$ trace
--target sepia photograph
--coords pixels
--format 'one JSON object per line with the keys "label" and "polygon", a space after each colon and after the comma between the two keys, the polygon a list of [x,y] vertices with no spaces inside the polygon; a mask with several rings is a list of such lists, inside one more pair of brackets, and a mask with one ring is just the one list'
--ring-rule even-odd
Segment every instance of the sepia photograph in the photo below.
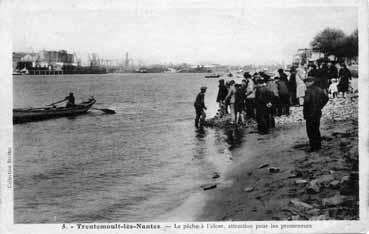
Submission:
{"label": "sepia photograph", "polygon": [[[369,66],[359,63],[359,1],[268,1],[180,1],[161,1],[141,0],[84,2],[79,0],[67,1],[8,1],[12,9],[10,26],[12,47],[11,62],[12,148],[8,152],[12,167],[12,208],[14,224],[64,224],[77,224],[74,229],[93,229],[93,223],[123,223],[152,222],[143,228],[154,229],[157,222],[193,222],[191,227],[194,231],[199,222],[217,222],[213,228],[241,228],[239,221],[294,221],[360,221],[359,176],[359,92],[361,81],[359,66]],[[136,224],[135,229],[142,229],[141,224]]]}

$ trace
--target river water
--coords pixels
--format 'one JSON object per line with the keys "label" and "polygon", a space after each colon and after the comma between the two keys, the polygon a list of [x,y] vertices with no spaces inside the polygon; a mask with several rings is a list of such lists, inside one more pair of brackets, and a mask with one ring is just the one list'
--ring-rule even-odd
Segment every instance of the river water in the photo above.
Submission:
{"label": "river water", "polygon": [[161,221],[175,220],[192,221],[201,209],[204,197],[200,185],[211,182],[214,171],[222,175],[231,162],[228,137],[220,130],[206,129],[202,131],[195,130],[193,101],[201,85],[209,86],[206,95],[207,115],[212,116],[216,111],[217,79],[205,79],[203,74],[190,74],[164,73],[162,74],[117,74],[95,75],[33,76],[17,76],[13,78],[14,107],[39,107],[63,99],[70,91],[74,92],[77,102],[88,99],[92,94],[97,100],[95,107],[115,109],[116,115],[108,115],[93,109],[87,114],[72,118],[64,118],[14,125],[14,219],[16,223],[108,222]]}

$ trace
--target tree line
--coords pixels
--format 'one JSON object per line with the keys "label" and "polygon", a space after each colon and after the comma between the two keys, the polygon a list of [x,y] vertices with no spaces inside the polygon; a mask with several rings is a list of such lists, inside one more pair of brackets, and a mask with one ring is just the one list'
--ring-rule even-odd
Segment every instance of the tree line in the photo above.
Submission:
{"label": "tree line", "polygon": [[358,29],[354,30],[351,34],[347,35],[340,29],[330,28],[326,28],[315,36],[311,43],[313,50],[323,53],[326,57],[331,55],[335,56],[337,60],[342,60],[343,58],[347,58],[351,59],[358,56]]}

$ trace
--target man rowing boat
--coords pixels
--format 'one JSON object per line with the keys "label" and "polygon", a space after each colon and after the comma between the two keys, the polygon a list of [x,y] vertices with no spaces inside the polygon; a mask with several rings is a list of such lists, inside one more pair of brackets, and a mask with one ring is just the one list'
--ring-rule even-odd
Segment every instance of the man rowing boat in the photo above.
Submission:
{"label": "man rowing boat", "polygon": [[73,93],[71,92],[70,91],[69,96],[68,96],[63,100],[67,101],[66,107],[71,107],[75,106],[75,98]]}
{"label": "man rowing boat", "polygon": [[64,99],[48,105],[49,106],[54,106],[56,104],[61,103],[67,101],[66,106],[67,108],[72,107],[76,106],[75,105],[75,98],[73,93],[71,92],[70,91],[69,96],[65,97]]}

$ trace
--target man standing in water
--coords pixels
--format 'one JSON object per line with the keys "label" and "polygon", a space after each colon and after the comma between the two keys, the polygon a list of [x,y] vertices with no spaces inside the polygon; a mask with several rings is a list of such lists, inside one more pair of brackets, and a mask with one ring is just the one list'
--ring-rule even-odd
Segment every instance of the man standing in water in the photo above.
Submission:
{"label": "man standing in water", "polygon": [[[205,119],[206,115],[204,111],[204,108],[206,111],[205,101],[204,103],[205,94],[207,87],[203,86],[200,89],[200,94],[199,92],[197,96],[194,105],[196,113],[195,122],[195,127],[197,128],[202,127],[203,122]],[[199,122],[200,120],[200,124],[199,126]]]}
{"label": "man standing in water", "polygon": [[321,110],[325,105],[328,101],[328,97],[325,92],[321,88],[314,84],[315,78],[310,76],[304,80],[307,87],[304,98],[303,112],[304,118],[306,121],[306,126],[307,134],[309,138],[310,148],[310,152],[316,151],[321,149],[321,137],[319,128],[320,126],[320,119],[322,114]]}
{"label": "man standing in water", "polygon": [[228,83],[230,84],[230,89],[229,87],[228,93],[225,99],[227,100],[225,101],[229,101],[230,106],[231,118],[231,124],[237,123],[236,122],[235,104],[235,99],[236,99],[235,95],[236,93],[235,82],[236,81],[232,80]]}

